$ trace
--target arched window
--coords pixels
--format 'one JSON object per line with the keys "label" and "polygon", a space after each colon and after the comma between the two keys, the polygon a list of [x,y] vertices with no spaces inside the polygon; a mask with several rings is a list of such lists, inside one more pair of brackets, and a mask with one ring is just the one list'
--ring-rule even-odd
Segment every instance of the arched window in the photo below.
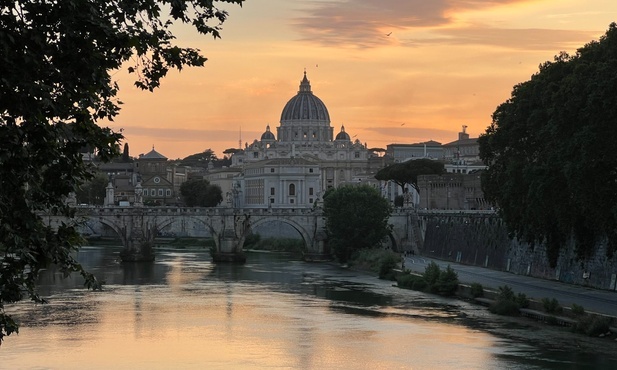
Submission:
{"label": "arched window", "polygon": [[289,196],[295,196],[295,184],[290,184],[289,187]]}

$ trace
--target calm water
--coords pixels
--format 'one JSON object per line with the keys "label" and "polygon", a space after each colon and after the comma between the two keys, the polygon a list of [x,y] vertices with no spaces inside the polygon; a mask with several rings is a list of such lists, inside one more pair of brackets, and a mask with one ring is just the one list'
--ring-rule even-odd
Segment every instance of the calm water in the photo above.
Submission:
{"label": "calm water", "polygon": [[48,305],[19,304],[8,310],[23,322],[20,334],[7,337],[0,349],[0,369],[405,369],[616,369],[617,360],[580,353],[551,351],[532,342],[507,335],[494,334],[500,325],[512,325],[494,318],[484,308],[392,287],[392,283],[324,264],[309,264],[270,254],[250,254],[246,265],[213,265],[205,250],[158,250],[155,264],[121,264],[116,261],[120,249],[115,247],[87,247],[80,252],[79,260],[107,283],[103,292],[93,292],[82,289],[79,280],[62,280],[60,275],[50,271],[43,277],[41,291],[51,299]]}

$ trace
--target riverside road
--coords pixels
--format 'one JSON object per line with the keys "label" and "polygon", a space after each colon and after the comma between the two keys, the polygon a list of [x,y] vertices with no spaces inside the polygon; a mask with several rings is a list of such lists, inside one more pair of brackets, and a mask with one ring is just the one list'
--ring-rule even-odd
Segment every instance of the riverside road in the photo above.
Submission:
{"label": "riverside road", "polygon": [[435,261],[443,271],[449,264],[456,271],[460,282],[464,284],[479,283],[487,290],[498,290],[499,286],[509,285],[515,293],[524,293],[527,297],[538,301],[544,298],[556,298],[562,307],[570,307],[573,302],[584,307],[586,311],[612,316],[617,316],[617,292],[589,288],[582,286],[567,284],[556,281],[547,280],[474,266],[459,264],[448,261],[443,261],[421,256],[406,256],[405,261],[405,268],[417,273],[423,273],[427,265]]}

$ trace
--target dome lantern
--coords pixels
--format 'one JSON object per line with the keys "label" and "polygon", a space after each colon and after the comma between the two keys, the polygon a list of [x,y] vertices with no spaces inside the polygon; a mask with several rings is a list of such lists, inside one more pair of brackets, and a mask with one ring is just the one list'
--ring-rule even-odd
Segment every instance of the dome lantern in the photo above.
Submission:
{"label": "dome lantern", "polygon": [[302,80],[297,94],[288,101],[282,112],[280,122],[282,126],[293,125],[330,126],[330,119],[328,111],[324,103],[316,96],[312,93],[310,83],[304,71],[304,76]]}

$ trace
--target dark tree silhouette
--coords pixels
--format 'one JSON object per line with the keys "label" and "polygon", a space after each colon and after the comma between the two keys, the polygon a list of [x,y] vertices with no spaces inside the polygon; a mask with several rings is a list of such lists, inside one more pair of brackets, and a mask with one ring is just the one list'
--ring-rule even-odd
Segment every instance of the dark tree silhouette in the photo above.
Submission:
{"label": "dark tree silhouette", "polygon": [[594,253],[595,247],[600,240],[607,239],[611,256],[617,246],[617,69],[617,25],[613,23],[599,41],[594,41],[581,48],[572,56],[562,52],[553,61],[544,63],[531,79],[515,86],[510,99],[499,106],[494,113],[492,123],[479,139],[481,159],[489,166],[481,178],[485,197],[498,206],[500,214],[514,236],[531,243],[546,243],[550,264],[555,265],[561,248],[573,234],[579,257],[584,258]]}

